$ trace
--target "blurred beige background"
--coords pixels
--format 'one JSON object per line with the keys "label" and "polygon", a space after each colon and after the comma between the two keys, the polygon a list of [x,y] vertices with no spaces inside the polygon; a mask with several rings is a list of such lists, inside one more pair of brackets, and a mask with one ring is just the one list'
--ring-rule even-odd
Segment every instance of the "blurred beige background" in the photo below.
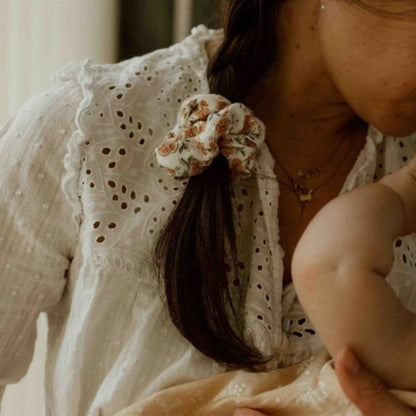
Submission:
{"label": "blurred beige background", "polygon": [[50,75],[69,61],[90,57],[96,62],[115,62],[117,57],[118,9],[118,0],[0,0],[0,78],[2,87],[0,91],[0,125],[4,124],[8,118],[18,110],[24,102],[47,87]]}

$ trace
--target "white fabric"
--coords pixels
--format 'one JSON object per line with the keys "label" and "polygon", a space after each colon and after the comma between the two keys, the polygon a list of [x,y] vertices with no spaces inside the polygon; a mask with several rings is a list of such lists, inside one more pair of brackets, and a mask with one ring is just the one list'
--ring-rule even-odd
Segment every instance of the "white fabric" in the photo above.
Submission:
{"label": "white fabric", "polygon": [[[90,59],[70,63],[57,73],[50,88],[32,99],[0,130],[0,271],[0,385],[15,383],[26,373],[33,353],[36,317],[42,309],[48,312],[49,327],[46,378],[47,416],[109,416],[156,391],[181,383],[200,379],[225,371],[222,367],[201,353],[182,337],[171,322],[157,286],[151,255],[159,233],[185,188],[186,181],[178,181],[156,163],[154,151],[168,131],[175,125],[181,102],[193,93],[209,93],[206,71],[208,60],[204,46],[205,40],[222,34],[199,25],[185,41],[168,48],[114,64],[93,64]],[[241,272],[251,274],[246,303],[247,334],[263,352],[276,354],[270,369],[300,362],[322,347],[298,302],[292,284],[282,290],[283,250],[279,245],[278,214],[279,185],[273,172],[274,161],[265,141],[255,160],[256,177],[235,181],[237,239]],[[416,135],[401,139],[385,136],[370,126],[366,143],[344,185],[341,193],[370,182],[400,167],[416,153]],[[406,307],[416,311],[415,237],[414,233],[395,241],[395,263],[388,280]]]}
{"label": "white fabric", "polygon": [[168,134],[156,149],[155,156],[159,165],[165,168],[177,179],[183,179],[200,174],[207,168],[220,153],[227,159],[231,178],[242,174],[246,176],[251,174],[257,149],[265,139],[265,126],[243,103],[232,103],[223,96],[216,94],[201,94],[192,96],[184,101],[180,110],[177,124]]}

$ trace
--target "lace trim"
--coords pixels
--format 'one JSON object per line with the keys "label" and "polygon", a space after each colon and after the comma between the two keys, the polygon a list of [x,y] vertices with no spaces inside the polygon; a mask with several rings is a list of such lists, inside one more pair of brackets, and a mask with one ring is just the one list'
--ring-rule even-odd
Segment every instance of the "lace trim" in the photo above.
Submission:
{"label": "lace trim", "polygon": [[[91,133],[88,127],[88,118],[84,118],[85,114],[91,106],[96,93],[95,83],[96,83],[94,67],[99,70],[109,68],[115,64],[110,64],[94,65],[91,58],[87,58],[83,60],[70,62],[64,66],[50,77],[51,82],[63,81],[76,78],[82,88],[83,98],[78,107],[75,120],[77,128],[73,133],[67,145],[68,150],[64,158],[64,164],[65,172],[62,181],[62,189],[67,199],[73,208],[73,215],[72,219],[78,228],[83,218],[80,187],[80,174],[83,156],[83,144],[91,137]],[[213,34],[221,35],[222,30],[209,29],[203,24],[193,28],[190,35],[182,42],[182,46],[187,49],[196,52],[207,60],[206,53],[203,46],[205,38],[211,38]],[[203,67],[206,67],[207,63],[205,61]]]}
{"label": "lace trim", "polygon": [[65,172],[62,179],[62,189],[67,199],[71,204],[73,208],[73,214],[72,219],[78,229],[82,219],[82,206],[80,200],[81,198],[78,184],[80,174],[82,155],[82,148],[81,143],[88,139],[88,134],[81,121],[83,112],[88,108],[92,100],[93,94],[91,87],[93,81],[93,77],[89,70],[92,60],[88,57],[86,60],[70,63],[62,68],[58,73],[54,75],[54,79],[58,78],[62,80],[68,79],[68,77],[76,75],[77,80],[81,86],[83,94],[83,98],[78,107],[75,120],[77,128],[73,133],[67,145],[68,150],[64,158],[64,164]]}

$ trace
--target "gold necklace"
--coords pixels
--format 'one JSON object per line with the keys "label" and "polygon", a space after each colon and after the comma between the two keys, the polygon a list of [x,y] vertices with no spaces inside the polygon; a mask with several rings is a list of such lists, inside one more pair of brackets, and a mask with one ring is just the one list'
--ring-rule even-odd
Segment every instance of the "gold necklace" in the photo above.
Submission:
{"label": "gold necklace", "polygon": [[288,189],[296,194],[298,199],[302,207],[301,217],[303,215],[305,203],[311,202],[313,198],[313,192],[319,189],[328,183],[335,175],[342,165],[353,145],[353,140],[348,140],[350,145],[343,158],[327,181],[320,184],[314,188],[309,188],[305,185],[305,181],[312,175],[316,175],[320,173],[322,169],[326,167],[329,162],[333,157],[335,153],[341,146],[344,140],[336,147],[327,160],[321,167],[317,167],[306,171],[302,170],[297,170],[297,177],[293,178],[273,153],[272,154],[275,159],[290,180],[290,185],[282,181],[277,177],[277,179],[281,184],[285,185]]}

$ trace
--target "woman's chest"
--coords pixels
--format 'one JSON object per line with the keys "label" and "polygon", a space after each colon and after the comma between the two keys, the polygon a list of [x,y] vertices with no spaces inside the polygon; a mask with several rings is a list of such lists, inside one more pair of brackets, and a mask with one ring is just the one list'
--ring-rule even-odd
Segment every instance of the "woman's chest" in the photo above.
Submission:
{"label": "woman's chest", "polygon": [[322,191],[314,196],[311,202],[303,202],[303,208],[301,202],[296,195],[291,191],[281,188],[279,199],[279,209],[278,213],[279,231],[279,243],[285,254],[283,260],[284,271],[283,272],[283,288],[292,281],[291,268],[291,264],[294,251],[298,242],[309,224],[320,210],[331,200],[338,197],[342,184],[338,182],[335,185]]}

